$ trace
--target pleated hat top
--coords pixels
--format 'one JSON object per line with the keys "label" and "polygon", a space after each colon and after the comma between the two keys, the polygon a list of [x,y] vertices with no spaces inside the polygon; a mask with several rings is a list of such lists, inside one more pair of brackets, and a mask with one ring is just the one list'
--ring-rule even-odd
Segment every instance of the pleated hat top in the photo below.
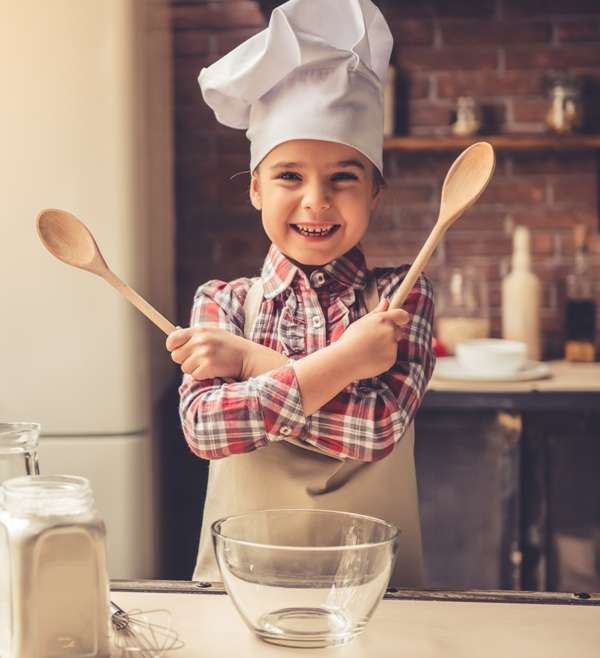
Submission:
{"label": "pleated hat top", "polygon": [[346,144],[360,151],[383,173],[383,88],[393,43],[393,39],[385,18],[371,0],[290,0],[273,10],[268,27],[246,41],[210,66],[202,69],[198,79],[204,100],[213,110],[218,121],[227,126],[245,130],[250,143],[250,166],[251,172],[275,146],[292,139],[316,139]]}

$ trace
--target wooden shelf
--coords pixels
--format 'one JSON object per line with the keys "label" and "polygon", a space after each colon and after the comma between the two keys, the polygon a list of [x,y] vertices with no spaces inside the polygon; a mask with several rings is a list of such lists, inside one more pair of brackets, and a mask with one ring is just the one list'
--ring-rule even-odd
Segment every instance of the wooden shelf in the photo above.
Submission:
{"label": "wooden shelf", "polygon": [[496,150],[515,151],[527,150],[550,151],[600,149],[600,135],[585,134],[562,136],[542,134],[508,134],[504,135],[480,135],[469,137],[441,136],[401,136],[384,138],[384,151],[436,151],[440,152],[461,150],[478,141],[488,141]]}

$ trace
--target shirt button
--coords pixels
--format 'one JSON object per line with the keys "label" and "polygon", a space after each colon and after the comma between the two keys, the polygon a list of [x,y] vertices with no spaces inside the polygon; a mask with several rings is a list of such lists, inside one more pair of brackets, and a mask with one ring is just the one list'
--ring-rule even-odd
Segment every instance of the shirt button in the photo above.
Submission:
{"label": "shirt button", "polygon": [[291,429],[289,426],[281,426],[279,430],[279,434],[286,436],[290,435],[292,430]]}
{"label": "shirt button", "polygon": [[315,271],[312,276],[311,278],[314,286],[318,287],[322,286],[325,282],[325,275],[323,272],[319,271]]}
{"label": "shirt button", "polygon": [[316,315],[315,314],[312,318],[312,323],[314,328],[319,328],[322,326],[323,322],[320,316]]}

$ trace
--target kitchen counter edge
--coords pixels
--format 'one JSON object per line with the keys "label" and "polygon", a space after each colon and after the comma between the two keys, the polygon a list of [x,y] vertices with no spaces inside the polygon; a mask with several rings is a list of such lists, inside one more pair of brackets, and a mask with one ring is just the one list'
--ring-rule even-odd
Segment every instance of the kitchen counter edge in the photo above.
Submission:
{"label": "kitchen counter edge", "polygon": [[[577,592],[573,593],[551,592],[538,592],[503,590],[459,590],[455,591],[433,590],[389,589],[384,598],[394,600],[439,601],[541,604],[600,606],[600,593]],[[221,583],[210,583],[193,581],[155,580],[111,580],[111,591],[118,592],[176,593],[185,594],[218,595],[227,595]]]}

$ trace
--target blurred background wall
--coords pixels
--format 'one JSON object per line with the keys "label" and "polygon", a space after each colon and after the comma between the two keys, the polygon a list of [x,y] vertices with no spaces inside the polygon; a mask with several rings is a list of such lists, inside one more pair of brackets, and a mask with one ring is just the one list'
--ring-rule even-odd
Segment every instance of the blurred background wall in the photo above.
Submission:
{"label": "blurred background wall", "polygon": [[[449,135],[458,96],[474,96],[482,103],[487,134],[542,133],[548,104],[544,84],[553,70],[580,76],[585,83],[586,132],[600,132],[600,3],[595,0],[383,0],[376,2],[387,19],[395,39],[393,61],[397,68],[397,133],[407,135]],[[232,176],[248,169],[249,147],[243,132],[221,126],[203,102],[196,79],[202,69],[266,26],[271,9],[280,2],[243,0],[173,0],[177,223],[177,286],[178,322],[187,323],[195,286],[212,277],[227,279],[259,271],[267,244],[256,213],[247,200],[248,173]],[[451,230],[428,271],[434,280],[454,264],[474,264],[489,283],[493,334],[500,332],[500,279],[509,266],[512,228],[520,223],[531,228],[535,271],[543,281],[543,319],[545,357],[562,356],[562,306],[565,275],[573,266],[575,224],[584,224],[589,230],[593,271],[600,278],[600,238],[598,234],[598,158],[595,149],[541,151],[499,152],[494,180],[478,204]],[[424,149],[408,153],[386,152],[387,200],[369,230],[365,244],[371,265],[392,265],[411,261],[436,219],[443,177],[457,152],[438,153]]]}
{"label": "blurred background wall", "polygon": [[[424,407],[417,420],[417,462],[430,585],[440,587],[517,587],[570,590],[597,588],[600,576],[598,497],[584,471],[598,460],[598,415],[587,413],[542,412],[521,418],[474,409],[433,411]],[[473,96],[483,107],[485,135],[537,135],[545,132],[546,83],[557,72],[573,75],[584,82],[585,134],[600,133],[600,2],[593,0],[376,0],[396,39],[391,62],[396,66],[396,133],[401,136],[450,136],[459,96]],[[171,0],[172,19],[175,162],[177,323],[187,325],[195,288],[209,278],[229,279],[258,273],[268,246],[259,217],[248,201],[249,144],[243,132],[220,125],[203,101],[196,78],[201,70],[265,27],[272,9],[280,3],[269,0]],[[564,281],[574,264],[574,226],[587,226],[592,273],[600,279],[600,244],[598,213],[598,146],[574,148],[498,150],[495,177],[485,194],[449,233],[427,269],[437,287],[454,265],[472,265],[489,285],[492,335],[501,335],[500,282],[510,265],[511,233],[516,224],[531,228],[533,265],[543,284],[542,318],[545,358],[562,358]],[[389,150],[385,152],[386,198],[364,241],[370,265],[395,265],[412,260],[436,219],[443,177],[459,150],[440,152],[425,145],[408,152]],[[164,492],[165,573],[168,577],[189,578],[195,558],[208,463],[192,457],[181,435],[175,438],[178,372],[174,372],[174,386],[165,401]],[[565,536],[577,549],[564,558]],[[526,562],[531,576],[522,576]]]}

